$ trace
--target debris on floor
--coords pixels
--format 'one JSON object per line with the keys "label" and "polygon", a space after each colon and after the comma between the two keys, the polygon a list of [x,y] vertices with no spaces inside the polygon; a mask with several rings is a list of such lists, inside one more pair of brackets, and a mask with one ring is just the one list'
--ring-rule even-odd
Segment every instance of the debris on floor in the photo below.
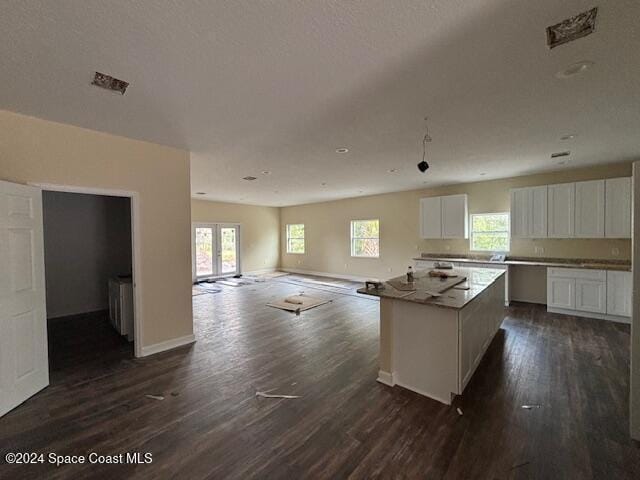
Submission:
{"label": "debris on floor", "polygon": [[146,394],[145,397],[147,398],[156,400],[161,401],[165,399],[166,398],[162,395],[152,394]]}
{"label": "debris on floor", "polygon": [[526,404],[521,406],[522,409],[530,410],[533,409],[541,408],[541,405],[539,404]]}
{"label": "debris on floor", "polygon": [[289,399],[293,399],[302,398],[301,396],[291,395],[270,394],[266,392],[256,391],[256,397],[270,398]]}
{"label": "debris on floor", "polygon": [[456,408],[457,413],[461,416],[463,415],[463,414],[462,410],[458,407],[459,408]]}
{"label": "debris on floor", "polygon": [[301,294],[296,296],[290,296],[278,301],[272,301],[266,305],[269,306],[296,313],[297,316],[303,311],[328,303],[333,300],[325,300]]}

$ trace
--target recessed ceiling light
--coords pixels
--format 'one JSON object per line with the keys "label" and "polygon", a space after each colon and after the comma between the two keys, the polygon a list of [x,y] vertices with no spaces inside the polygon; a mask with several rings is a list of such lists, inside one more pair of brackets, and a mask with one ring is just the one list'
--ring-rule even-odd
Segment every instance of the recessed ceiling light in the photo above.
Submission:
{"label": "recessed ceiling light", "polygon": [[253,176],[247,176],[242,178],[244,179],[242,180],[253,181],[257,179],[257,178]]}
{"label": "recessed ceiling light", "polygon": [[559,139],[564,141],[573,139],[577,136],[574,134],[568,134],[560,137],[561,138]]}
{"label": "recessed ceiling light", "polygon": [[320,184],[322,185],[320,186],[325,186],[328,184],[324,182]]}
{"label": "recessed ceiling light", "polygon": [[261,172],[263,175],[270,175],[271,173],[271,171],[269,171],[266,170]]}
{"label": "recessed ceiling light", "polygon": [[479,174],[481,176],[485,176],[486,174],[487,173],[483,172]]}
{"label": "recessed ceiling light", "polygon": [[390,169],[389,168],[388,173],[397,173],[398,171],[397,169],[393,168],[394,169]]}
{"label": "recessed ceiling light", "polygon": [[560,79],[566,79],[582,73],[593,66],[595,62],[585,60],[583,61],[577,62],[560,71],[556,73],[556,77]]}
{"label": "recessed ceiling light", "polygon": [[206,195],[206,192],[196,192],[196,195]]}
{"label": "recessed ceiling light", "polygon": [[344,154],[349,152],[348,148],[345,148],[344,147],[336,149],[336,153]]}

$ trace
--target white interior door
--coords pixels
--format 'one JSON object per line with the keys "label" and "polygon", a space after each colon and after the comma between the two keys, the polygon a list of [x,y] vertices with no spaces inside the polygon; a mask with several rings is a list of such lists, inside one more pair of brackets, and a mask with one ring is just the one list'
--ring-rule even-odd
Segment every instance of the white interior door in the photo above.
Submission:
{"label": "white interior door", "polygon": [[4,415],[49,384],[46,313],[45,298],[42,203],[41,189],[0,181],[0,415]]}
{"label": "white interior door", "polygon": [[240,230],[238,224],[196,224],[193,228],[193,259],[194,271],[193,275],[195,280],[221,276],[230,276],[240,273]]}

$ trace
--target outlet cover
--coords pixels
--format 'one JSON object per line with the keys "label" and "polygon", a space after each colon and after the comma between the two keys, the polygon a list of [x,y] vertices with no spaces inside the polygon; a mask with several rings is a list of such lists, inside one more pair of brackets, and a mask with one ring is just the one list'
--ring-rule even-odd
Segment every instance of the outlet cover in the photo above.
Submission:
{"label": "outlet cover", "polygon": [[615,247],[611,250],[612,255],[617,256],[621,253],[620,252],[619,248]]}

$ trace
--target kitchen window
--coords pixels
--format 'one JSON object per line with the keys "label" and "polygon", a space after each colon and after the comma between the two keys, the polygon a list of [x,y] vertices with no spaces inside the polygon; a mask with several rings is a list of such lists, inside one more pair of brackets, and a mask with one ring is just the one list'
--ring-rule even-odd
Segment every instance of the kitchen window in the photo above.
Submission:
{"label": "kitchen window", "polygon": [[475,251],[502,252],[508,252],[510,247],[509,213],[488,213],[486,214],[471,214],[471,221],[470,250]]}
{"label": "kitchen window", "polygon": [[355,220],[351,221],[351,256],[356,257],[379,258],[379,220]]}
{"label": "kitchen window", "polygon": [[286,243],[287,253],[292,254],[305,254],[305,237],[304,224],[288,224],[286,227]]}

